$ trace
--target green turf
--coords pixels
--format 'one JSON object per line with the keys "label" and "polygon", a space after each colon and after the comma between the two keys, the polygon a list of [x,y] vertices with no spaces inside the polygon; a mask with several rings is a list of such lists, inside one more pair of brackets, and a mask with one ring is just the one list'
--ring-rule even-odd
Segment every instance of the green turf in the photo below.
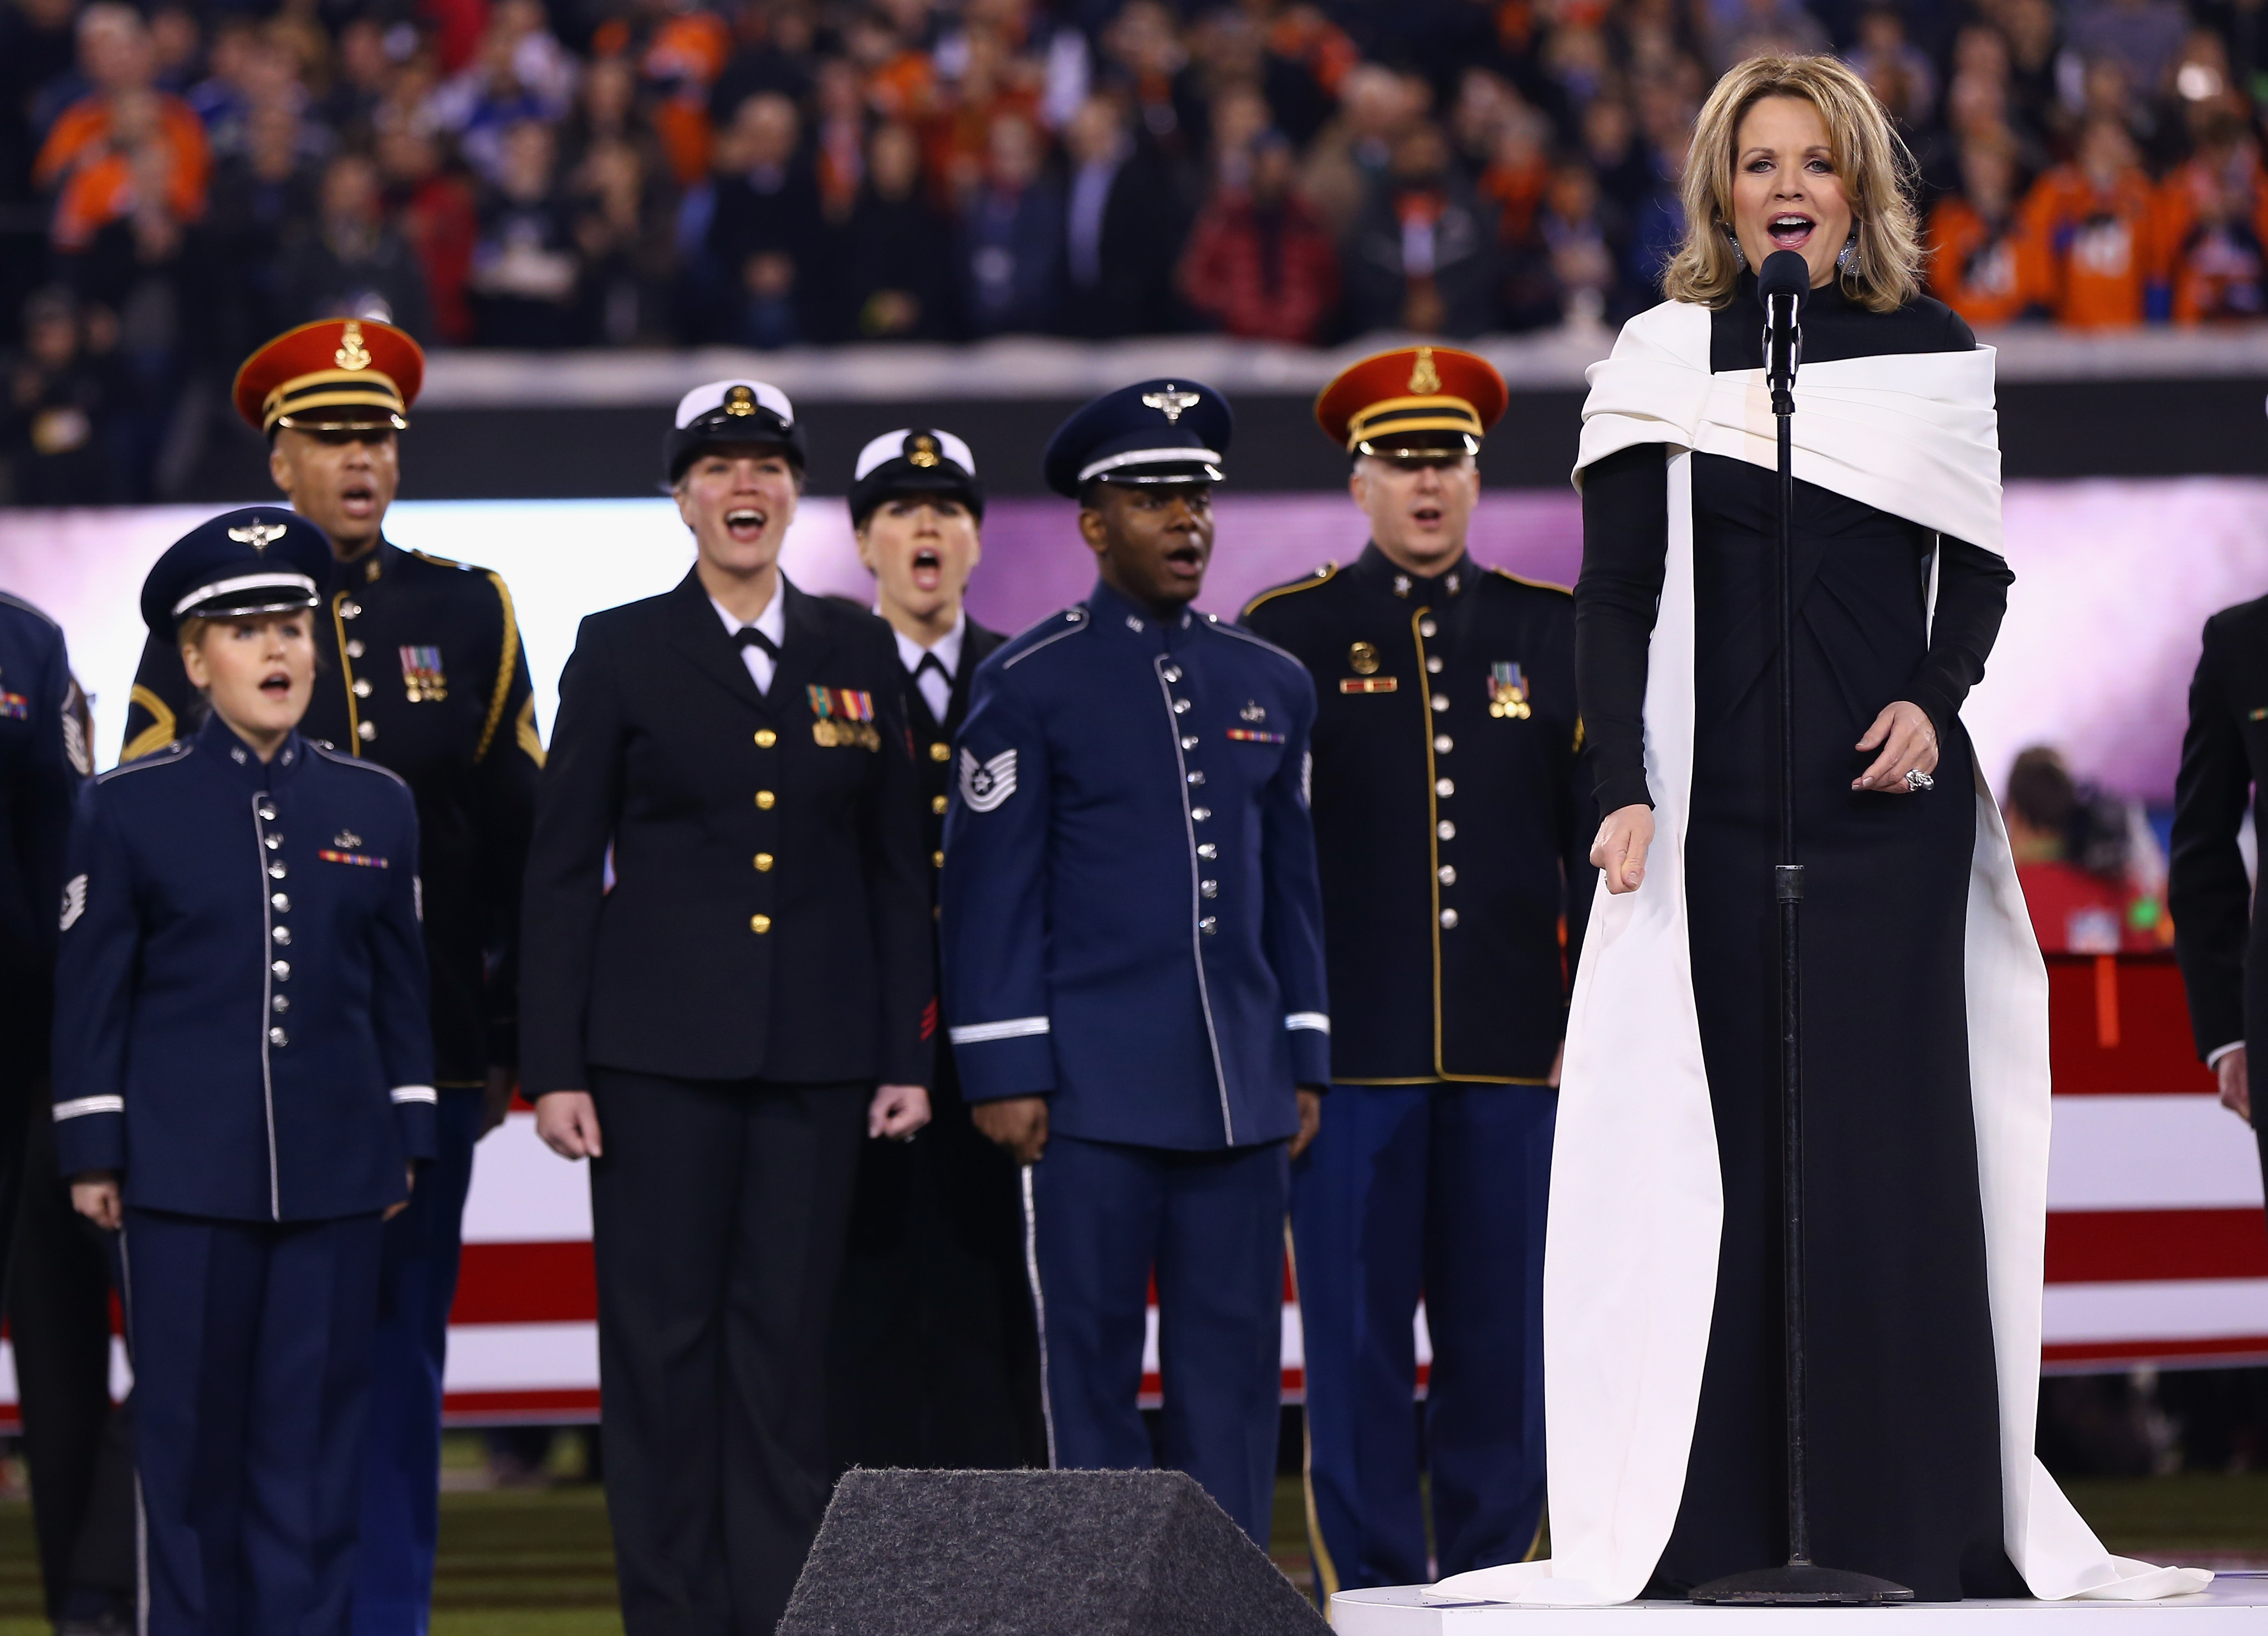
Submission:
{"label": "green turf", "polygon": [[[556,1488],[444,1492],[433,1636],[619,1636],[609,1537],[601,1493],[594,1485],[579,1484]],[[2268,1472],[2232,1477],[2198,1475],[2135,1480],[2080,1479],[2066,1485],[2074,1502],[2115,1551],[2163,1559],[2190,1554],[2229,1565],[2242,1558],[2268,1565]],[[27,1503],[0,1501],[0,1636],[45,1636]],[[1296,1581],[1307,1583],[1304,1505],[1299,1481],[1286,1478],[1278,1484],[1270,1554]]]}

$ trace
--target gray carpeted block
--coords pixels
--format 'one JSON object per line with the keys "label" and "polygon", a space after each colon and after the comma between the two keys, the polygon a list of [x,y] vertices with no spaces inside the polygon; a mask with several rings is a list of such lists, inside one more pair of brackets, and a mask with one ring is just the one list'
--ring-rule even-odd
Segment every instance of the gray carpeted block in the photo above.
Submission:
{"label": "gray carpeted block", "polygon": [[1321,1636],[1329,1627],[1312,1606],[1190,1477],[1176,1471],[940,1471],[852,1470],[839,1482],[777,1636]]}

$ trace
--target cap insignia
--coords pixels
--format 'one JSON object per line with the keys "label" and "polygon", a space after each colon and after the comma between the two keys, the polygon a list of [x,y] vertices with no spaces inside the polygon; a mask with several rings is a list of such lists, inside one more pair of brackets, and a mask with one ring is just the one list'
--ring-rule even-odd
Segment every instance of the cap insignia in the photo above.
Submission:
{"label": "cap insignia", "polygon": [[746,385],[735,385],[728,390],[723,408],[725,414],[738,417],[752,416],[756,411],[753,390]]}
{"label": "cap insignia", "polygon": [[917,468],[929,468],[937,467],[940,462],[939,446],[936,439],[925,431],[910,439],[907,457],[910,464]]}
{"label": "cap insignia", "polygon": [[372,357],[364,345],[358,321],[350,320],[343,324],[341,344],[335,353],[335,363],[339,369],[349,371],[360,371],[369,368],[372,362]]}
{"label": "cap insignia", "polygon": [[227,534],[232,541],[251,546],[256,552],[263,553],[268,545],[283,537],[287,531],[285,526],[276,523],[255,522],[251,524],[230,528]]}
{"label": "cap insignia", "polygon": [[1430,395],[1441,392],[1441,381],[1433,359],[1432,350],[1429,345],[1417,348],[1416,357],[1409,380],[1408,392],[1417,395]]}
{"label": "cap insignia", "polygon": [[1168,386],[1164,391],[1145,394],[1141,400],[1144,405],[1158,410],[1164,414],[1169,424],[1176,424],[1182,412],[1201,403],[1200,394]]}

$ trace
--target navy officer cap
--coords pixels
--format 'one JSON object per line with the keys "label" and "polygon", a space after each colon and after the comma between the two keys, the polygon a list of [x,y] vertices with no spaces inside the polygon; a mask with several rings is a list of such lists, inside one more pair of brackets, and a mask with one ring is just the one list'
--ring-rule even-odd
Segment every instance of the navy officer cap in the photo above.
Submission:
{"label": "navy officer cap", "polygon": [[874,511],[887,500],[922,495],[949,497],[960,501],[981,521],[984,509],[983,488],[976,478],[974,455],[966,442],[953,433],[928,428],[906,428],[871,439],[858,457],[847,500],[854,527],[863,527]]}
{"label": "navy officer cap", "polygon": [[333,553],[327,537],[313,522],[278,506],[254,506],[224,513],[192,528],[161,556],[146,578],[140,599],[141,613],[151,633],[170,642],[181,621],[188,617],[224,618],[313,608],[319,604],[320,588],[333,570]]}
{"label": "navy officer cap", "polygon": [[806,468],[805,439],[790,399],[776,386],[751,380],[726,380],[698,386],[680,399],[673,426],[664,439],[666,486],[673,487],[697,456],[712,449],[738,445],[771,446],[779,449],[799,473]]}
{"label": "navy officer cap", "polygon": [[1219,483],[1234,421],[1227,400],[1214,389],[1186,379],[1146,380],[1103,394],[1074,413],[1055,433],[1043,457],[1047,486],[1060,495],[1075,498],[1094,481],[1130,483]]}

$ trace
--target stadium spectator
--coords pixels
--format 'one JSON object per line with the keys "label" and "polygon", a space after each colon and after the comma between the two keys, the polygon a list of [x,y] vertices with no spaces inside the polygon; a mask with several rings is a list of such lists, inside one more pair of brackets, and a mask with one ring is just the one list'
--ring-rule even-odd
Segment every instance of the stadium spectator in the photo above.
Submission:
{"label": "stadium spectator", "polygon": [[1379,181],[1346,240],[1343,261],[1351,317],[1359,329],[1399,329],[1418,334],[1469,337],[1489,327],[1494,317],[1498,262],[1494,225],[1469,181],[1449,162],[1448,144],[1438,127],[1422,121],[1405,130],[1393,147],[1389,173]]}
{"label": "stadium spectator", "polygon": [[812,315],[803,309],[818,302],[826,286],[821,210],[811,168],[799,152],[800,121],[795,104],[779,92],[761,92],[742,103],[716,146],[717,172],[709,197],[705,251],[697,268],[696,298],[709,308],[708,337],[756,347],[781,346],[804,338]]}
{"label": "stadium spectator", "polygon": [[1296,192],[1295,155],[1284,136],[1269,131],[1250,144],[1248,183],[1242,188],[1219,188],[1192,230],[1178,278],[1183,299],[1226,335],[1307,345],[1318,343],[1338,302],[1340,284],[1336,259],[1329,237]]}
{"label": "stadium spectator", "polygon": [[1365,63],[1350,70],[1341,80],[1339,110],[1319,134],[1309,151],[1301,183],[1303,195],[1335,239],[1343,238],[1352,227],[1374,188],[1388,175],[1395,141],[1422,112],[1422,93],[1401,77],[1381,65]]}
{"label": "stadium spectator", "polygon": [[2184,42],[2190,27],[2187,11],[2178,0],[2094,0],[2073,8],[2070,33],[2072,47],[2087,59],[2114,61],[2124,72],[2128,84],[2143,96],[2154,98],[2163,91],[2171,64]]}
{"label": "stadium spectator", "polygon": [[568,209],[556,181],[556,137],[550,126],[538,119],[523,119],[502,132],[497,146],[497,174],[479,198],[479,234],[473,251],[470,280],[475,340],[481,344],[504,348],[558,349],[570,343],[569,312],[580,272]]}
{"label": "stadium spectator", "polygon": [[76,42],[72,0],[16,0],[0,8],[0,203],[18,205],[33,198],[32,169],[40,145],[37,132],[55,111],[42,107],[43,100],[71,70]]}
{"label": "stadium spectator", "polygon": [[834,329],[845,339],[944,340],[954,332],[953,280],[946,253],[953,229],[923,196],[920,143],[908,125],[894,122],[880,127],[869,142],[865,184],[844,232],[840,288],[847,309]]}
{"label": "stadium spectator", "polygon": [[2161,188],[2159,228],[2167,263],[2172,320],[2182,324],[2257,320],[2268,312],[2268,177],[2264,175],[2257,144],[2242,122],[2226,114],[2207,126],[2194,156],[2169,174]]}
{"label": "stadium spectator", "polygon": [[386,218],[378,165],[364,153],[349,152],[334,157],[323,172],[313,231],[298,237],[285,257],[280,277],[279,328],[322,317],[347,315],[375,318],[403,328],[422,342],[431,339],[431,315],[424,272],[409,247]]}
{"label": "stadium spectator", "polygon": [[1927,56],[1910,41],[1903,8],[1886,0],[1874,0],[1860,11],[1856,44],[1845,55],[1909,136],[1926,127],[1933,114],[1938,78]]}
{"label": "stadium spectator", "polygon": [[2162,270],[2158,242],[2156,201],[2126,128],[2109,117],[2098,116],[2083,127],[2073,162],[2052,168],[2038,180],[2022,207],[2020,245],[2030,265],[2021,277],[2059,322],[2073,328],[2111,328],[2138,325],[2148,316],[2152,299],[2162,295]]}
{"label": "stadium spectator", "polygon": [[[460,345],[472,340],[473,328],[468,291],[473,250],[478,230],[476,196],[466,177],[444,166],[440,144],[431,132],[401,122],[381,131],[377,153],[394,216],[425,274],[435,334],[441,340]],[[233,350],[240,354],[249,349],[250,341]],[[256,335],[274,333],[272,326],[256,331]]]}
{"label": "stadium spectator", "polygon": [[2024,281],[2029,262],[2019,251],[2016,211],[2017,161],[2014,140],[2005,130],[1986,129],[1964,140],[1959,151],[1960,192],[1936,203],[1928,218],[1928,276],[1932,291],[1974,327],[2004,323],[2024,314],[2035,294]]}
{"label": "stadium spectator", "polygon": [[156,58],[147,28],[137,12],[112,0],[100,0],[81,12],[77,31],[79,61],[92,91],[64,111],[51,128],[35,161],[33,181],[58,195],[50,232],[58,250],[83,250],[103,225],[131,213],[144,189],[155,189],[177,221],[192,221],[203,211],[211,158],[202,126],[180,99],[155,90]]}
{"label": "stadium spectator", "polygon": [[87,356],[78,313],[68,291],[53,288],[34,295],[24,312],[25,345],[7,371],[8,396],[0,425],[0,458],[5,458],[9,503],[20,506],[99,505],[125,498],[111,436],[119,393],[110,372]]}
{"label": "stadium spectator", "polygon": [[[1084,101],[1063,133],[1069,180],[1065,223],[1066,276],[1070,299],[1064,314],[1066,332],[1089,338],[1169,331],[1182,327],[1182,316],[1175,306],[1174,278],[1188,225],[1171,170],[1155,147],[1133,141],[1122,105],[1112,96],[1100,94]],[[1248,91],[1242,99],[1263,123],[1268,114],[1263,101]]]}
{"label": "stadium spectator", "polygon": [[2016,871],[2040,946],[2043,951],[2103,954],[2162,948],[2170,932],[2162,903],[2163,867],[2154,841],[2141,842],[2127,802],[2076,784],[2058,751],[2036,745],[2020,752],[2008,774],[2004,814]]}
{"label": "stadium spectator", "polygon": [[1059,189],[1042,169],[1042,136],[1031,120],[1018,113],[1002,113],[992,121],[984,181],[968,211],[957,258],[964,315],[969,334],[977,337],[1008,333],[1044,333],[1055,326],[1064,298],[1064,206]]}

